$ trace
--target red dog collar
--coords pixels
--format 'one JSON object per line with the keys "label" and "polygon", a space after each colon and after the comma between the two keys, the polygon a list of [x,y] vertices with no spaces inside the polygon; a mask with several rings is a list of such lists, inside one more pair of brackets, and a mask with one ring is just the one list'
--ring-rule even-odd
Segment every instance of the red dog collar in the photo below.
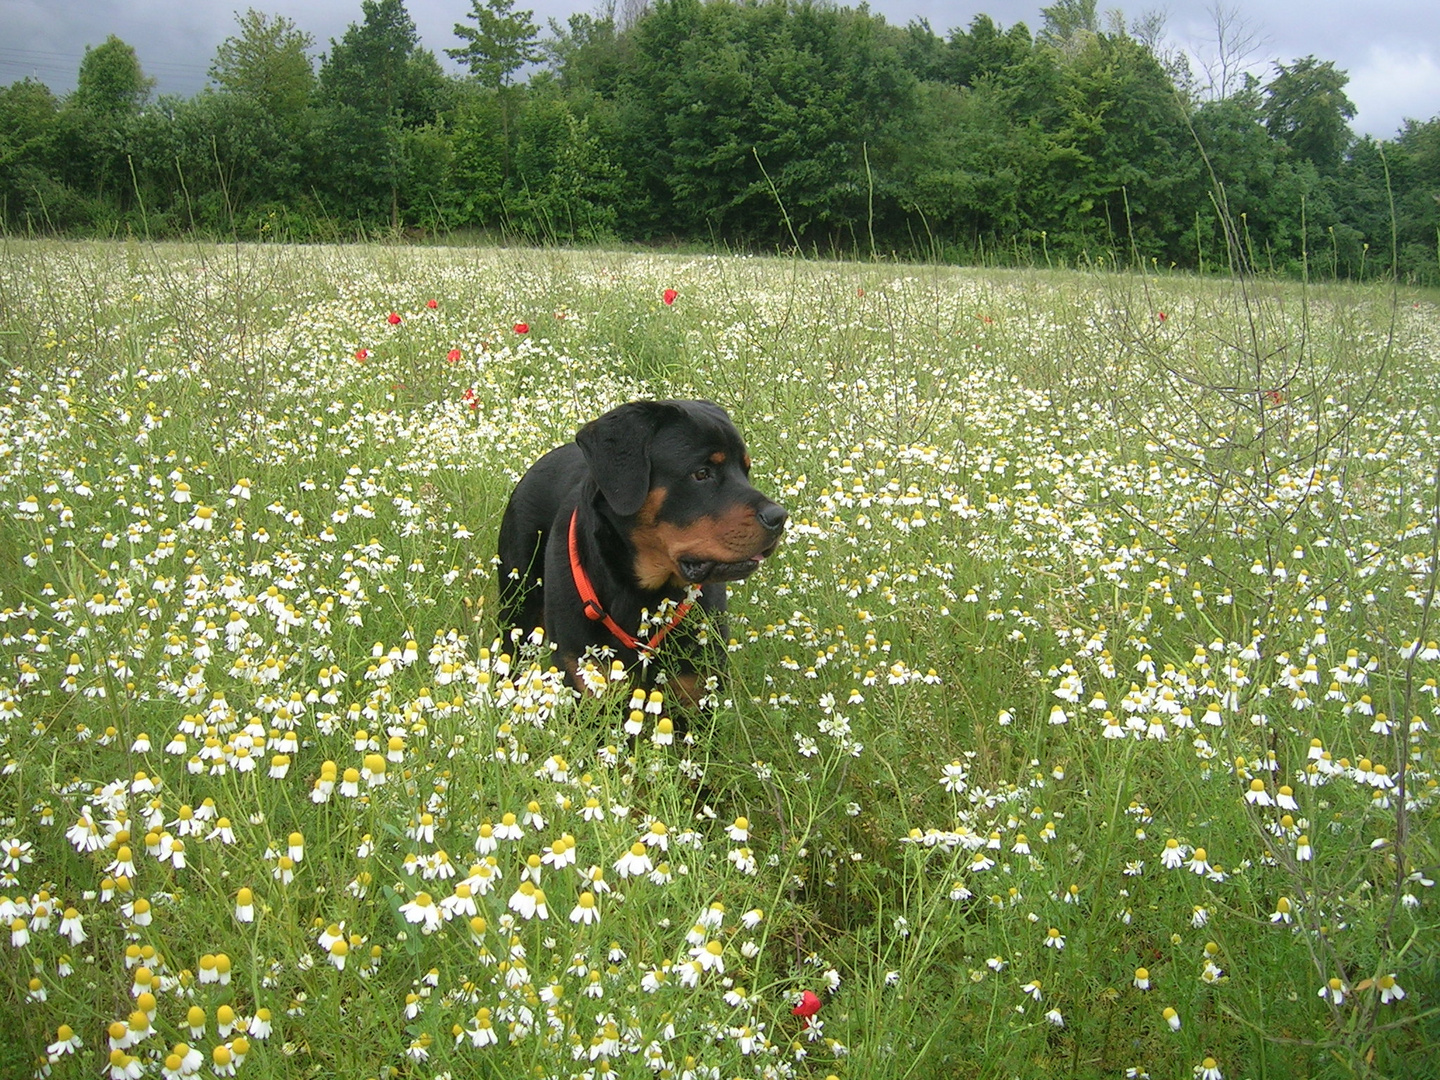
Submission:
{"label": "red dog collar", "polygon": [[622,645],[643,655],[655,651],[669,632],[679,625],[693,605],[689,599],[680,603],[670,621],[647,639],[638,639],[619,625],[602,607],[593,586],[580,561],[577,540],[578,509],[572,513],[568,535],[568,548],[572,575],[581,599],[585,615],[591,620],[601,622]]}

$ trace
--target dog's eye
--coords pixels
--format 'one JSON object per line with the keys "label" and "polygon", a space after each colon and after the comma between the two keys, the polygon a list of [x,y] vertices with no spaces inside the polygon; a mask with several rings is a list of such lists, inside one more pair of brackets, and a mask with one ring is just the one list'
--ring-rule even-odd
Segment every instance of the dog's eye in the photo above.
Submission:
{"label": "dog's eye", "polygon": [[707,467],[703,467],[694,471],[691,475],[692,479],[698,482],[703,482],[711,478],[712,470]]}

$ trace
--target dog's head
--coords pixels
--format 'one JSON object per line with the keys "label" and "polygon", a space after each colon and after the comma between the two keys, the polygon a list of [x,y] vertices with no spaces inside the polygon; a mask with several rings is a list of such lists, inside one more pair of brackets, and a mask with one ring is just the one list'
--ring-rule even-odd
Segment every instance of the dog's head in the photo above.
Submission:
{"label": "dog's head", "polygon": [[750,575],[776,548],[788,517],[787,511],[750,485],[750,460],[741,437],[723,409],[708,401],[639,401],[618,407],[584,426],[576,437],[592,475],[613,516],[627,532],[635,551],[635,576],[645,588],[740,580]]}

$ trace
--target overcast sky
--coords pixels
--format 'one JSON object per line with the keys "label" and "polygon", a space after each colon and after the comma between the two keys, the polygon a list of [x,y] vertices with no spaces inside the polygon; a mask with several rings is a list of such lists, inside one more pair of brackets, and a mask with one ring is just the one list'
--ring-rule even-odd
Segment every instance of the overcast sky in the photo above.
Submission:
{"label": "overcast sky", "polygon": [[[286,16],[315,38],[320,53],[363,16],[358,0],[0,0],[0,86],[33,75],[61,94],[74,89],[77,67],[87,45],[100,45],[112,32],[136,48],[146,74],[156,79],[158,92],[190,96],[202,87],[218,43],[236,31],[235,12],[249,7]],[[1357,107],[1354,130],[1379,137],[1392,137],[1405,119],[1427,120],[1440,114],[1440,7],[1435,0],[1220,0],[1227,8],[1239,8],[1265,41],[1255,56],[1258,69],[1312,54],[1349,72],[1348,94]],[[1023,20],[1033,33],[1041,27],[1040,4],[1010,0],[871,0],[871,8],[896,26],[924,17],[939,34],[967,26],[977,13],[986,13],[1004,28]],[[1150,9],[1165,10],[1168,41],[1202,54],[1215,35],[1208,11],[1216,0],[1127,0],[1123,5],[1100,0],[1101,11],[1120,6],[1130,18]],[[470,10],[470,0],[407,0],[424,46],[431,48],[449,70],[455,68],[441,50],[458,45],[451,28]],[[548,18],[563,20],[573,11],[594,11],[596,0],[517,0],[516,9],[532,8],[542,31]]]}

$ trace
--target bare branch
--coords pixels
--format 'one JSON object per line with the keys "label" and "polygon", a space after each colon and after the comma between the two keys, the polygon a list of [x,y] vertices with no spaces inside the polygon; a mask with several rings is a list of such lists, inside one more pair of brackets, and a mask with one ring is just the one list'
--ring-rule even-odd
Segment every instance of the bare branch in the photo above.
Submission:
{"label": "bare branch", "polygon": [[1217,100],[1226,98],[1242,87],[1245,73],[1256,64],[1260,53],[1270,42],[1269,36],[1236,5],[1228,6],[1219,0],[1215,0],[1206,12],[1210,16],[1213,36],[1196,55],[1208,82],[1207,91],[1211,98]]}

